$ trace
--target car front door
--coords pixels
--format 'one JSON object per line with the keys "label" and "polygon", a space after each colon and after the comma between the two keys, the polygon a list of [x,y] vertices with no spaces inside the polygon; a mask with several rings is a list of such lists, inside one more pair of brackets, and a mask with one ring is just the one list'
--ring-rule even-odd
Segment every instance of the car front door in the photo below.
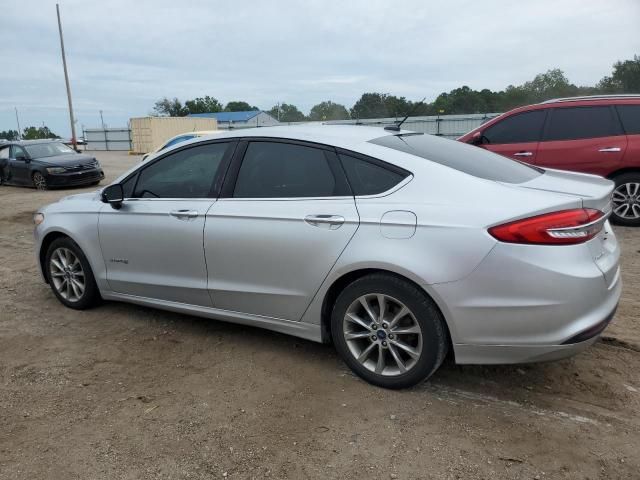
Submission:
{"label": "car front door", "polygon": [[236,142],[216,142],[186,147],[154,160],[142,167],[123,183],[126,198],[118,210],[106,204],[101,210],[99,220],[99,233],[109,286],[114,292],[142,297],[202,306],[212,306],[207,287],[207,272],[203,247],[203,234],[206,213],[215,201],[225,163],[229,160]]}
{"label": "car front door", "polygon": [[614,107],[606,105],[598,106],[556,107],[550,113],[539,148],[535,164],[544,167],[588,173],[606,176],[611,172],[623,167],[623,159],[627,146],[627,138],[624,134]]}
{"label": "car front door", "polygon": [[205,227],[205,253],[208,269],[208,286],[215,308],[296,321],[300,319],[327,275],[358,228],[359,218],[352,194],[334,151],[297,142],[256,140],[241,142],[223,190],[223,195],[209,210]]}
{"label": "car front door", "polygon": [[8,182],[20,185],[24,185],[31,184],[30,170],[26,151],[21,146],[15,145],[11,146],[10,156],[8,164]]}
{"label": "car front door", "polygon": [[493,124],[482,131],[480,138],[481,142],[478,146],[510,158],[529,163],[534,163],[538,152],[538,144],[540,140],[546,115],[546,109],[539,109],[530,111],[522,112],[511,115]]}

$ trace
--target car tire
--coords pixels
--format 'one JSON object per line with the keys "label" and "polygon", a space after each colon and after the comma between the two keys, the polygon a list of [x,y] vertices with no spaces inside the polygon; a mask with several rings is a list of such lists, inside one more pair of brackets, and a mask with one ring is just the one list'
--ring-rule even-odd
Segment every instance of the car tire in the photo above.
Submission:
{"label": "car tire", "polygon": [[42,173],[38,171],[37,171],[32,175],[32,179],[34,187],[39,190],[46,190],[48,189],[48,185],[46,179]]}
{"label": "car tire", "polygon": [[429,378],[438,368],[446,356],[448,348],[448,338],[443,316],[433,300],[421,289],[414,284],[396,276],[381,273],[364,276],[347,286],[338,297],[333,307],[331,318],[332,339],[339,354],[354,373],[370,383],[384,388],[395,389],[411,387]]}
{"label": "car tire", "polygon": [[53,241],[47,250],[44,268],[47,279],[53,292],[60,302],[70,308],[81,310],[90,308],[100,303],[101,297],[88,261],[79,246],[71,239],[67,237],[62,237]]}
{"label": "car tire", "polygon": [[612,179],[615,183],[615,187],[613,197],[613,212],[610,219],[616,224],[626,226],[640,226],[640,173],[631,172],[617,176]]}

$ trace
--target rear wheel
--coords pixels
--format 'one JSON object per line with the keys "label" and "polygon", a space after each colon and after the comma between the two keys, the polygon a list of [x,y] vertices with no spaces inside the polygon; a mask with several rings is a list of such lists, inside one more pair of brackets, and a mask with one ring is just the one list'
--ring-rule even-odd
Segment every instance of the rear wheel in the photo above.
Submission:
{"label": "rear wheel", "polygon": [[50,286],[57,298],[66,306],[76,309],[87,309],[99,303],[100,295],[90,266],[80,247],[70,238],[65,237],[54,240],[47,251],[45,267]]}
{"label": "rear wheel", "polygon": [[613,195],[613,210],[611,218],[616,224],[628,226],[640,226],[640,173],[633,172],[620,175],[614,178],[615,183],[615,187]]}
{"label": "rear wheel", "polygon": [[32,179],[34,187],[39,190],[47,190],[48,187],[46,179],[40,172],[36,171],[33,175]]}
{"label": "rear wheel", "polygon": [[415,285],[392,275],[374,274],[360,278],[345,288],[336,301],[332,314],[332,336],[337,350],[347,365],[358,375],[372,384],[386,388],[403,388],[412,386],[431,376],[444,360],[448,346],[443,317],[431,298]]}

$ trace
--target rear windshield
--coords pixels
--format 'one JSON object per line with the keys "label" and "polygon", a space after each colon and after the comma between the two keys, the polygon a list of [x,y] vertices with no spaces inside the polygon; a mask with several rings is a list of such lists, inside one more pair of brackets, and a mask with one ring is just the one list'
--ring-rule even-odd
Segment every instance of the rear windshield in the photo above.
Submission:
{"label": "rear windshield", "polygon": [[501,182],[516,184],[527,182],[541,175],[545,171],[507,158],[475,146],[452,140],[448,140],[425,134],[410,134],[408,135],[389,135],[372,140],[369,142],[382,146],[417,156],[483,179]]}

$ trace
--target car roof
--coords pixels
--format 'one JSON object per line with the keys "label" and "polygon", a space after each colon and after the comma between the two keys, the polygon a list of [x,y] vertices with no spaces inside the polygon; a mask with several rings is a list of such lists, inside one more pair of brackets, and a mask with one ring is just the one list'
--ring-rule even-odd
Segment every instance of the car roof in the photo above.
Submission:
{"label": "car roof", "polygon": [[63,141],[60,139],[37,139],[35,140],[20,140],[10,141],[9,143],[17,145],[24,146],[39,144],[52,143],[60,143]]}
{"label": "car roof", "polygon": [[226,131],[222,134],[210,135],[215,139],[225,138],[250,137],[281,138],[311,142],[346,148],[353,147],[377,138],[389,135],[395,135],[413,133],[405,130],[391,132],[378,127],[374,127],[351,125],[313,125],[304,124],[300,125],[247,128]]}

